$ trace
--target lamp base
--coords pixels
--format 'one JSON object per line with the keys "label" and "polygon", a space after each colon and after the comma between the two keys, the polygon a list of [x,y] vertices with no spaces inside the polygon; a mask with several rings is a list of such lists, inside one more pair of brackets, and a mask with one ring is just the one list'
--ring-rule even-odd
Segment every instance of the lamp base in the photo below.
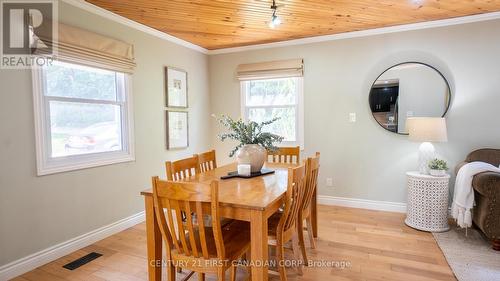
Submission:
{"label": "lamp base", "polygon": [[421,174],[429,174],[429,170],[428,165],[430,161],[434,159],[435,155],[435,149],[432,143],[428,142],[423,142],[419,147],[419,170]]}

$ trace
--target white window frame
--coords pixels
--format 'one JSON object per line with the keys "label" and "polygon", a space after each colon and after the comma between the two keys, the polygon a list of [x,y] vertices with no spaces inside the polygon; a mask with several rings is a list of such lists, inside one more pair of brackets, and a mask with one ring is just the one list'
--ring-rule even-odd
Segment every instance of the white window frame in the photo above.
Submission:
{"label": "white window frame", "polygon": [[295,107],[297,111],[295,128],[296,132],[296,141],[284,141],[276,145],[279,147],[294,146],[300,146],[301,150],[305,149],[304,148],[304,94],[303,77],[277,77],[272,79],[289,78],[297,78],[296,88],[298,96],[297,97],[297,101],[295,105],[267,105],[251,106],[247,106],[246,102],[247,82],[253,81],[264,80],[268,79],[254,79],[244,80],[240,81],[240,89],[241,111],[241,115],[242,119],[246,122],[248,121],[248,108],[282,108]]}
{"label": "white window frame", "polygon": [[[33,68],[32,72],[34,107],[34,116],[37,164],[37,175],[39,176],[82,169],[107,165],[126,162],[135,161],[134,138],[133,113],[131,75],[124,72],[123,84],[118,81],[117,87],[121,88],[122,96],[118,96],[117,101],[98,101],[90,99],[72,98],[56,97],[44,96],[45,88],[42,68]],[[101,152],[93,153],[72,155],[59,157],[51,157],[51,141],[50,120],[49,101],[74,101],[97,104],[112,104],[121,106],[121,116],[122,150],[118,151]],[[80,65],[76,63],[69,64]]]}

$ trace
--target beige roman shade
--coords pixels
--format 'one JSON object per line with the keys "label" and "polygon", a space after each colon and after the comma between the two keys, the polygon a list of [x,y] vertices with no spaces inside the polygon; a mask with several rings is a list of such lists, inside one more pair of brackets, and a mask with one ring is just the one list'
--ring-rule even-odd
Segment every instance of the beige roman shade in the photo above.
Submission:
{"label": "beige roman shade", "polygon": [[[67,25],[58,24],[58,36],[57,40],[47,40],[47,37],[42,34],[35,34],[47,45],[52,45],[56,50],[56,59],[62,61],[81,64],[125,73],[132,73],[135,66],[133,45],[102,35]],[[43,48],[37,48],[34,54],[43,55],[44,53]]]}
{"label": "beige roman shade", "polygon": [[303,59],[291,59],[293,60],[288,60],[265,62],[249,64],[242,64],[237,67],[237,78],[240,80],[269,79],[273,78],[294,77],[299,77],[303,76],[304,67],[303,64]]}

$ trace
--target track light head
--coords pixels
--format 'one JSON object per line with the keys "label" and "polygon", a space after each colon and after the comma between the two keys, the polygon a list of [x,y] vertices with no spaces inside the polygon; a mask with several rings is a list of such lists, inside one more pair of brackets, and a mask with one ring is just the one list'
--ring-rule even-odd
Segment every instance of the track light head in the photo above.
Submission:
{"label": "track light head", "polygon": [[272,15],[271,20],[269,23],[269,27],[272,28],[274,28],[280,25],[281,24],[281,20],[277,15],[277,7],[275,1],[276,0],[273,0],[272,7],[271,5],[271,10],[273,11]]}

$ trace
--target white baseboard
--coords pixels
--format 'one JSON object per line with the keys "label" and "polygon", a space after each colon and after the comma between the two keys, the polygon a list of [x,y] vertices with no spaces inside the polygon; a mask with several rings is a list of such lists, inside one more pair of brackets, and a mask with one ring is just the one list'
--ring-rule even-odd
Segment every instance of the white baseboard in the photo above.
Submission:
{"label": "white baseboard", "polygon": [[8,280],[27,272],[47,263],[69,254],[77,250],[92,244],[107,237],[122,231],[144,221],[145,219],[145,212],[141,212],[115,222],[69,240],[53,246],[0,267],[0,281]]}
{"label": "white baseboard", "polygon": [[383,201],[378,201],[362,199],[352,198],[338,197],[322,195],[318,195],[318,203],[325,205],[339,206],[365,209],[385,211],[405,213],[406,211],[406,204],[404,203],[393,202]]}

